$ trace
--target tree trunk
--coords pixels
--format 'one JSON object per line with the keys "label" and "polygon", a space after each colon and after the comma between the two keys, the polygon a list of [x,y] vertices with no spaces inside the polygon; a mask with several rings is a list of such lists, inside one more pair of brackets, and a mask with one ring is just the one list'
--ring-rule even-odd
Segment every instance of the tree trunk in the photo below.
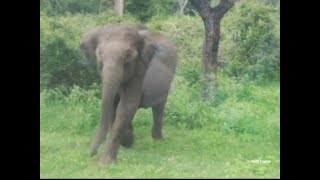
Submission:
{"label": "tree trunk", "polygon": [[208,100],[213,94],[214,96],[215,91],[218,86],[217,78],[218,60],[218,50],[220,38],[220,21],[215,21],[213,17],[205,20],[204,24],[205,26],[205,39],[203,49],[202,70],[202,95],[204,100]]}
{"label": "tree trunk", "polygon": [[190,0],[191,4],[196,8],[204,23],[205,29],[205,39],[203,47],[202,70],[202,95],[204,100],[209,100],[213,96],[218,86],[217,74],[218,64],[218,52],[220,37],[220,24],[221,20],[226,12],[234,5],[235,0],[220,0],[219,4],[213,8],[210,7],[210,0]]}
{"label": "tree trunk", "polygon": [[115,0],[113,1],[114,3],[115,9],[116,9],[120,17],[124,16],[123,15],[124,9],[124,0]]}

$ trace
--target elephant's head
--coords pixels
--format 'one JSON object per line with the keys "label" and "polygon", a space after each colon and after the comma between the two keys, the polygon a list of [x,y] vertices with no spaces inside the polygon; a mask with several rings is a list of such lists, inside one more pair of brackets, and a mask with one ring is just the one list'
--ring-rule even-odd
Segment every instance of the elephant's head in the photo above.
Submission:
{"label": "elephant's head", "polygon": [[[104,66],[108,67],[113,65],[117,67],[116,69],[123,71],[123,80],[126,81],[131,77],[132,77],[134,72],[140,73],[143,69],[143,67],[136,66],[141,64],[147,67],[148,64],[154,53],[155,48],[155,44],[149,37],[148,29],[144,26],[140,25],[122,25],[110,24],[101,28],[91,29],[84,37],[81,42],[80,47],[86,58],[89,63],[93,62],[95,59],[97,60],[98,68],[101,71]],[[111,72],[114,67],[109,70]]]}

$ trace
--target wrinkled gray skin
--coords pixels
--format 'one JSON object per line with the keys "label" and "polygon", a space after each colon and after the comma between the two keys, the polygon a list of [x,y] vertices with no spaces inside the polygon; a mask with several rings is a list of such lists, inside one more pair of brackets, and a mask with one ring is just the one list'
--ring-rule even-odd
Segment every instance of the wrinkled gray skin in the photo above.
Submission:
{"label": "wrinkled gray skin", "polygon": [[80,48],[85,55],[88,61],[97,61],[97,66],[102,79],[102,105],[100,126],[96,136],[91,145],[91,156],[95,155],[99,147],[105,139],[108,128],[111,127],[111,135],[104,154],[101,160],[101,164],[109,164],[117,160],[117,156],[120,146],[129,147],[133,144],[134,140],[132,121],[135,114],[138,108],[152,108],[153,116],[153,120],[152,135],[153,139],[162,139],[162,122],[164,110],[170,85],[174,75],[177,62],[177,49],[173,43],[159,33],[149,31],[145,26],[139,25],[131,25],[109,24],[104,27],[90,30],[84,37],[81,42]]}

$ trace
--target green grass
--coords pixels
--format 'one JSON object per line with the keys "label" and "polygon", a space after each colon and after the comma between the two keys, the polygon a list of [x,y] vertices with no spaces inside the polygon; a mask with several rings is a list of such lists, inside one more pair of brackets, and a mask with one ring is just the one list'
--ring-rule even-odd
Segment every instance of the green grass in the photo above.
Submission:
{"label": "green grass", "polygon": [[[190,100],[190,105],[173,103],[188,97],[189,91],[179,88],[174,88],[169,96],[169,105],[167,110],[169,114],[164,121],[164,140],[153,142],[151,136],[152,116],[150,110],[139,110],[134,120],[135,144],[131,149],[120,148],[117,163],[108,167],[101,167],[97,163],[104,150],[105,145],[101,146],[100,150],[97,156],[90,158],[89,153],[90,143],[95,133],[99,116],[99,100],[92,98],[86,102],[77,101],[77,97],[71,96],[63,101],[50,102],[46,93],[41,93],[40,104],[40,178],[280,178],[280,119],[279,82],[237,87],[220,85],[229,92],[223,101],[213,107],[209,106],[203,109],[204,113],[208,118],[201,127],[189,128],[189,126],[177,125],[171,112],[175,108],[181,110],[185,115],[192,107],[193,101],[201,102],[197,99]],[[193,113],[183,116],[178,114],[178,117],[183,117],[192,121],[191,117],[200,117],[195,115],[196,111],[189,111]],[[268,160],[270,163],[254,163],[250,160]]]}

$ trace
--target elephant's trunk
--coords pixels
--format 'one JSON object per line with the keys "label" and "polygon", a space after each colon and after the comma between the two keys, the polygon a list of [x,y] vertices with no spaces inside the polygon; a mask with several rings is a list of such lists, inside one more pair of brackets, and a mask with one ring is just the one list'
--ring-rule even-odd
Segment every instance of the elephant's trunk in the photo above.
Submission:
{"label": "elephant's trunk", "polygon": [[121,66],[117,65],[117,63],[108,63],[107,65],[103,65],[101,73],[102,79],[102,103],[100,128],[96,137],[92,144],[91,155],[97,154],[96,153],[98,148],[105,138],[109,127],[112,123],[115,117],[115,98],[119,89],[122,79],[123,74],[123,70]]}
{"label": "elephant's trunk", "polygon": [[120,66],[115,63],[112,65],[113,64],[104,65],[102,68],[102,79],[103,83],[102,102],[102,113],[101,118],[102,121],[106,121],[108,125],[113,121],[115,110],[115,98],[119,90],[120,85],[122,81],[122,76],[123,70]]}

